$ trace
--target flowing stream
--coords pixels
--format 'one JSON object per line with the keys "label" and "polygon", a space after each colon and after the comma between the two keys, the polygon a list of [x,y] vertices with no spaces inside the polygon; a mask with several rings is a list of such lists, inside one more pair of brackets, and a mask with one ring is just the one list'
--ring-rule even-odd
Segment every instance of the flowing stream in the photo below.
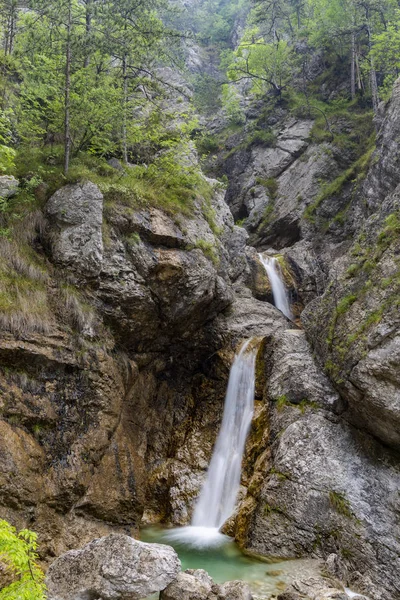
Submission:
{"label": "flowing stream", "polygon": [[270,282],[275,305],[283,314],[291,320],[294,318],[290,307],[287,291],[282,276],[279,264],[276,258],[267,256],[260,253],[258,256],[265,269]]}

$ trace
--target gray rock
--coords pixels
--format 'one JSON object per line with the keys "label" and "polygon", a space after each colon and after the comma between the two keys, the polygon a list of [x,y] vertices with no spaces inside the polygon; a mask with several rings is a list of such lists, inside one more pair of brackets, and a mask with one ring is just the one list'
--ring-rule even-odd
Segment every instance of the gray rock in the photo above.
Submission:
{"label": "gray rock", "polygon": [[51,228],[51,241],[53,258],[56,262],[72,268],[76,271],[78,275],[91,277],[96,276],[100,273],[103,256],[102,224],[103,218],[103,197],[98,187],[90,181],[66,186],[57,191],[49,200],[46,208]]}
{"label": "gray rock", "polygon": [[184,573],[180,573],[175,581],[170,584],[160,595],[160,600],[252,600],[253,598],[248,584],[240,580],[227,582],[221,585],[214,584],[213,580],[205,570],[198,570],[188,569]]}
{"label": "gray rock", "polygon": [[72,550],[62,555],[52,563],[48,571],[46,581],[49,600],[83,600],[91,598],[102,600],[138,600],[167,587],[180,571],[180,562],[175,551],[170,546],[139,542],[128,536],[119,534],[112,535],[95,540],[80,550]]}
{"label": "gray rock", "polygon": [[319,369],[314,360],[304,331],[297,329],[291,329],[283,332],[279,337],[275,336],[273,346],[273,350],[269,369],[271,373],[267,385],[269,397],[275,399],[284,397],[289,402],[296,404],[316,404],[340,414],[345,408],[339,395],[333,388],[327,377]]}
{"label": "gray rock", "polygon": [[19,181],[12,176],[2,175],[4,176],[0,176],[0,198],[6,199],[10,198],[16,194],[18,190],[19,186]]}
{"label": "gray rock", "polygon": [[286,588],[283,594],[278,595],[278,600],[298,600],[302,599],[307,600],[348,600],[348,597],[343,587],[339,582],[335,583],[323,578],[310,578],[304,580],[296,581]]}
{"label": "gray rock", "polygon": [[179,573],[178,577],[163,590],[160,595],[160,600],[207,600],[209,595],[211,594],[211,585],[209,581],[204,578],[200,578],[190,573],[185,572],[183,573]]}
{"label": "gray rock", "polygon": [[251,591],[247,583],[237,580],[228,582],[227,582],[219,586],[220,589],[219,594],[219,598],[229,600],[252,600],[253,598]]}
{"label": "gray rock", "polygon": [[113,168],[118,171],[123,172],[125,171],[124,167],[120,161],[116,158],[114,157],[108,160],[107,159],[107,164]]}

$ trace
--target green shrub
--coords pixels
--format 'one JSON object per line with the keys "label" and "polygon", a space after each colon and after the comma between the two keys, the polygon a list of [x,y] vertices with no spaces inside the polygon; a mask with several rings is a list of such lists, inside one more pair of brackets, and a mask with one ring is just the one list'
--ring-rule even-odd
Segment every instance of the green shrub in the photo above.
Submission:
{"label": "green shrub", "polygon": [[260,185],[264,187],[267,191],[271,200],[275,200],[277,196],[279,185],[276,179],[272,177],[267,179],[257,177],[256,180],[257,185]]}
{"label": "green shrub", "polygon": [[17,580],[12,583],[0,591],[0,600],[45,600],[45,595],[44,574],[37,563],[37,536],[34,532],[24,529],[19,532],[5,520],[0,520],[0,558],[9,568]]}
{"label": "green shrub", "polygon": [[277,136],[270,130],[265,130],[259,129],[261,130],[256,130],[248,134],[246,141],[248,146],[259,145],[269,147],[275,147],[277,140]]}

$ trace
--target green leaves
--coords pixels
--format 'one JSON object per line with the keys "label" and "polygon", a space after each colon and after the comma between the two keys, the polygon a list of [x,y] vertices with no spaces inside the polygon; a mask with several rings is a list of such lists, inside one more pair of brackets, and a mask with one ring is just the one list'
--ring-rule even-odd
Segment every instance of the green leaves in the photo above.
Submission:
{"label": "green leaves", "polygon": [[293,51],[288,42],[284,40],[278,40],[268,43],[262,34],[258,26],[247,29],[238,48],[234,54],[235,58],[228,68],[227,73],[228,77],[231,81],[236,82],[247,79],[252,81],[252,92],[256,95],[262,95],[271,90],[279,95],[289,82],[292,73]]}
{"label": "green leaves", "polygon": [[37,534],[29,530],[24,529],[19,532],[5,520],[0,520],[0,560],[7,564],[10,570],[15,576],[15,581],[5,588],[0,591],[0,600],[45,600],[45,595],[44,574],[37,564]]}

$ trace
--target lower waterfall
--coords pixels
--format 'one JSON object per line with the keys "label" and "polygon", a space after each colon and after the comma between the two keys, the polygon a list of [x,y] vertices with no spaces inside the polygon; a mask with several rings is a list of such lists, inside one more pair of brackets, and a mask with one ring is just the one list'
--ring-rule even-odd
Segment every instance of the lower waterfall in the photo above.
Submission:
{"label": "lower waterfall", "polygon": [[285,316],[291,320],[294,318],[290,307],[287,291],[280,271],[279,263],[276,258],[267,256],[260,253],[258,256],[265,269],[270,282],[275,305]]}
{"label": "lower waterfall", "polygon": [[170,538],[197,545],[217,544],[226,540],[226,536],[219,533],[219,529],[223,524],[233,513],[240,485],[242,459],[254,409],[255,367],[257,345],[252,344],[252,340],[248,340],[242,346],[239,352],[235,357],[231,368],[225,401],[222,425],[215,446],[205,482],[195,508],[191,526],[173,530],[168,533]]}

